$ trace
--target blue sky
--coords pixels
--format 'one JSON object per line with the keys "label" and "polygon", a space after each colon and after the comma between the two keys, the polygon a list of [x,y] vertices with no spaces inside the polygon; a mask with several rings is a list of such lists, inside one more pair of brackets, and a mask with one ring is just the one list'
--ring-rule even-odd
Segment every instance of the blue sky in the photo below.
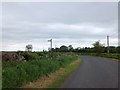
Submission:
{"label": "blue sky", "polygon": [[25,46],[28,44],[32,44],[33,45],[33,49],[34,51],[43,50],[43,49],[48,50],[48,49],[50,45],[48,41],[51,37],[53,40],[53,49],[56,45],[56,47],[60,47],[62,45],[73,45],[74,48],[79,47],[92,47],[92,44],[96,41],[100,40],[101,42],[102,43],[106,45],[106,36],[109,35],[110,37],[110,45],[115,46],[119,45],[118,44],[118,6],[117,8],[118,3],[116,2],[65,2],[4,2],[2,5],[2,40],[3,38],[2,45],[2,50],[10,50],[14,51],[21,50],[25,50]]}

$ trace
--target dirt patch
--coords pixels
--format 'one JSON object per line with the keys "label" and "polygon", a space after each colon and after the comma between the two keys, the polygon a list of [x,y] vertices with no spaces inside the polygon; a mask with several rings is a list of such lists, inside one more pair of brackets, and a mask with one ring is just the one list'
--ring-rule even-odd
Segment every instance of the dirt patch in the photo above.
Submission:
{"label": "dirt patch", "polygon": [[59,76],[64,74],[63,68],[60,68],[59,70],[55,72],[50,74],[47,76],[42,77],[34,82],[30,82],[30,83],[23,86],[22,88],[44,88],[49,85],[49,84],[53,82],[53,80],[54,80]]}
{"label": "dirt patch", "polygon": [[115,59],[111,59],[113,60],[111,61],[120,62],[120,60]]}
{"label": "dirt patch", "polygon": [[2,57],[2,61],[21,61],[25,58],[24,57],[19,55],[15,52],[0,52],[0,56]]}

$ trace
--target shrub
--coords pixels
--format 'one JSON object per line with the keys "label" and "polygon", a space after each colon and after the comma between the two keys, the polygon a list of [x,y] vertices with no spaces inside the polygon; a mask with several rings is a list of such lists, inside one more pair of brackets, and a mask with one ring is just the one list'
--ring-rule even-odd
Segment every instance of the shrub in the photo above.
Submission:
{"label": "shrub", "polygon": [[24,57],[25,59],[25,60],[29,61],[30,60],[36,60],[40,58],[38,54],[33,52],[20,51],[19,51],[16,53]]}
{"label": "shrub", "polygon": [[3,88],[8,88],[19,87],[26,83],[31,82],[45,75],[47,76],[48,74],[57,70],[61,67],[63,67],[68,64],[68,63],[72,61],[77,57],[73,56],[70,56],[71,55],[67,56],[62,56],[56,59],[56,58],[49,59],[43,60],[34,60],[23,62],[25,61],[21,62],[4,62],[3,65],[3,74],[2,72],[3,78],[2,80]]}

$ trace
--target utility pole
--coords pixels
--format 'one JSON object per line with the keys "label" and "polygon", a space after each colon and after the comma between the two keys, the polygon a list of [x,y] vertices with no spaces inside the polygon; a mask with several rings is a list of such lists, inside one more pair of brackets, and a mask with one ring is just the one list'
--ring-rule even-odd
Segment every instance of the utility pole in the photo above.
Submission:
{"label": "utility pole", "polygon": [[56,46],[55,44],[55,48],[56,50]]}
{"label": "utility pole", "polygon": [[109,53],[109,36],[107,34],[107,53]]}
{"label": "utility pole", "polygon": [[52,39],[48,40],[49,43],[50,41],[50,51],[52,51]]}

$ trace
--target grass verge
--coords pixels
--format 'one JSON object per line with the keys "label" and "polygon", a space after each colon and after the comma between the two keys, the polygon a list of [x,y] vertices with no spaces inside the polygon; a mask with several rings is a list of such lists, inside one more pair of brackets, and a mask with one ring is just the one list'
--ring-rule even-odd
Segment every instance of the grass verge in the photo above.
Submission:
{"label": "grass verge", "polygon": [[106,60],[112,60],[110,61],[120,62],[120,60],[107,57],[97,56],[94,57],[102,58]]}
{"label": "grass verge", "polygon": [[60,71],[63,73],[59,74],[59,75],[53,83],[48,86],[48,88],[56,88],[60,87],[60,86],[62,83],[66,78],[67,77],[71,74],[69,73],[71,73],[76,69],[77,69],[82,61],[81,59],[80,61],[79,57],[77,60],[69,64],[64,68],[62,68],[64,69]]}
{"label": "grass verge", "polygon": [[[115,61],[116,62],[120,62],[120,55],[116,54],[106,54],[96,55],[92,53],[90,54],[85,54],[86,55],[97,57],[106,59],[107,60]],[[83,55],[84,57],[84,53]]]}
{"label": "grass verge", "polygon": [[43,77],[32,83],[30,83],[22,87],[23,88],[44,88],[48,89],[53,88],[51,89],[56,88],[60,87],[60,86],[66,78],[67,77],[71,74],[69,73],[72,73],[75,69],[79,67],[79,66],[82,61],[81,59],[80,61],[79,57],[77,60],[73,61],[69,64],[68,64],[63,68],[61,68],[55,72],[50,74],[47,76]]}
{"label": "grass verge", "polygon": [[60,69],[60,68],[64,68],[67,65],[73,61],[76,61],[74,60],[78,57],[75,55],[61,55],[60,57],[54,58],[49,58],[45,60],[34,60],[23,62],[25,61],[17,62],[3,62],[2,65],[3,69],[2,67],[2,88],[15,88],[20,87],[30,82],[34,82],[35,81],[39,78],[44,77],[42,76],[47,76],[47,78],[49,74],[54,72]]}

